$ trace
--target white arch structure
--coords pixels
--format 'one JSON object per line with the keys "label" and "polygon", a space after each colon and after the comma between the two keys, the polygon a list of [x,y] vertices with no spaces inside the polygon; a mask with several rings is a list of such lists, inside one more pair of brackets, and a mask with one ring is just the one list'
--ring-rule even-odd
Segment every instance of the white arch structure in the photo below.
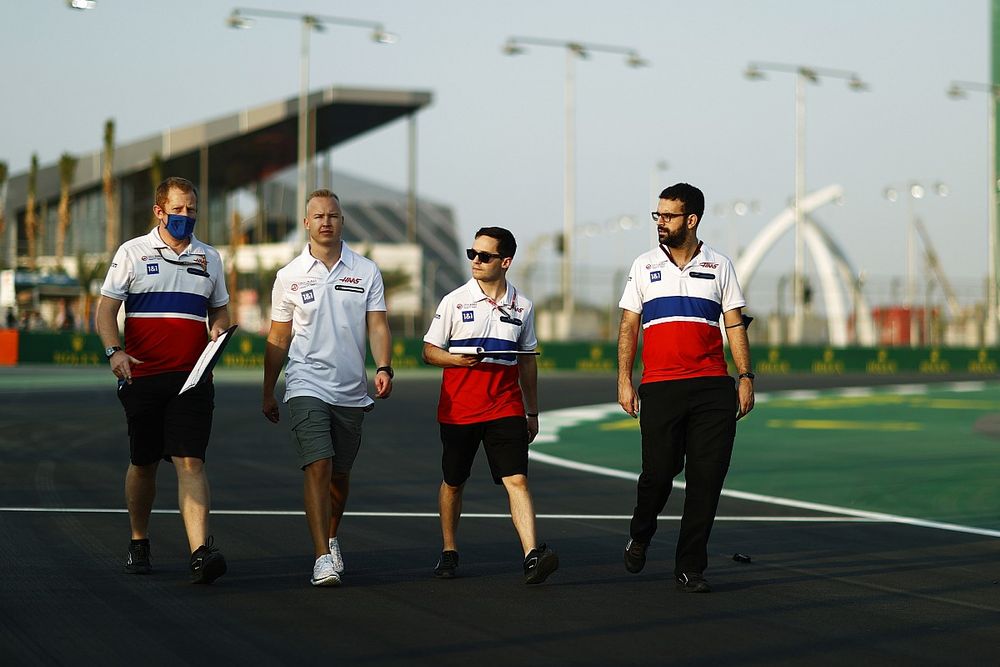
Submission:
{"label": "white arch structure", "polygon": [[[855,316],[857,340],[860,345],[871,346],[875,344],[875,328],[867,302],[862,293],[860,282],[845,253],[826,232],[810,217],[810,213],[842,196],[843,188],[838,185],[830,185],[806,195],[802,202],[804,221],[803,229],[805,245],[814,261],[819,278],[827,315],[829,341],[831,345],[841,347],[849,345],[847,309],[853,309]],[[794,228],[794,209],[786,208],[766,225],[736,260],[735,268],[742,285],[747,288],[762,260],[784,234]]]}

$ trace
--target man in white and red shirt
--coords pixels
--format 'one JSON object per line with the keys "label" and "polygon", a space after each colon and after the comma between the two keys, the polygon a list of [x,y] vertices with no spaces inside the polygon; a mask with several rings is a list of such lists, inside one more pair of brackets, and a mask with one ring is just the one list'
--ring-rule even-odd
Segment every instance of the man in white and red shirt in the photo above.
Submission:
{"label": "man in white and red shirt", "polygon": [[[178,393],[208,343],[229,327],[228,301],[224,270],[218,251],[193,237],[198,201],[194,185],[185,178],[170,177],[156,188],[153,212],[160,224],[145,235],[126,242],[117,250],[101,290],[102,294],[95,321],[112,371],[119,380],[118,395],[129,423],[130,463],[126,476],[126,497],[132,533],[125,569],[128,573],[143,574],[151,572],[148,525],[156,490],[156,471],[161,458],[173,462],[178,478],[179,505],[192,553],[190,568],[193,583],[210,583],[226,572],[226,561],[208,536],[209,488],[204,468],[214,406],[214,387],[210,376],[184,393]],[[125,308],[124,350],[120,343],[117,317],[123,303]]]}
{"label": "man in white and red shirt", "polygon": [[442,555],[434,571],[438,578],[455,578],[458,566],[457,533],[464,487],[480,444],[484,447],[495,484],[503,484],[508,494],[512,518],[525,555],[523,565],[526,584],[541,584],[558,566],[558,556],[552,549],[536,541],[533,503],[527,482],[528,446],[538,433],[537,366],[534,355],[516,352],[533,352],[537,345],[534,329],[532,303],[505,278],[516,251],[516,242],[510,231],[499,227],[480,228],[467,255],[471,262],[472,280],[443,297],[424,339],[423,358],[427,363],[444,368],[438,411],[443,450],[442,461],[443,480],[438,494],[443,541]]}
{"label": "man in white and red shirt", "polygon": [[[676,552],[675,571],[678,590],[702,593],[711,590],[702,573],[707,567],[707,545],[731,456],[737,420],[753,409],[754,395],[748,339],[742,309],[746,305],[730,259],[697,240],[697,230],[704,211],[704,194],[694,186],[681,182],[662,191],[652,216],[658,227],[659,246],[634,260],[620,304],[622,312],[618,346],[618,398],[621,406],[631,417],[639,417],[642,442],[642,470],[637,487],[637,499],[624,556],[627,571],[637,573],[644,567],[648,545],[656,530],[656,518],[667,502],[674,478],[685,469],[685,502]],[[640,329],[643,336],[643,374],[637,394],[633,386],[632,373]],[[724,323],[738,377],[736,388],[727,371],[720,320]]]}

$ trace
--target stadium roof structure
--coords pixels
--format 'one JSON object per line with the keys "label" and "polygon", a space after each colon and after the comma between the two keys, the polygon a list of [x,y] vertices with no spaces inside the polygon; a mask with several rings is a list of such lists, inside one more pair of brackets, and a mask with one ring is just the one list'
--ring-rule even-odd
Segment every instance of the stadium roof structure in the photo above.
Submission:
{"label": "stadium roof structure", "polygon": [[[114,146],[113,171],[118,187],[123,239],[138,234],[148,227],[152,197],[151,169],[155,158],[159,157],[163,176],[183,174],[199,186],[202,201],[208,199],[213,227],[218,223],[222,229],[226,222],[213,214],[212,203],[221,195],[265,179],[297,163],[298,97],[293,97],[191,125],[167,129],[157,135]],[[307,105],[313,117],[314,154],[419,111],[431,104],[432,94],[425,91],[331,87],[310,92]],[[103,154],[101,150],[80,156],[71,190],[73,197],[101,191]],[[23,171],[10,177],[6,205],[9,221],[22,221],[26,206],[28,173]],[[51,163],[40,168],[37,183],[37,198],[40,204],[57,202],[59,194],[58,163]],[[222,240],[208,238],[209,243]]]}

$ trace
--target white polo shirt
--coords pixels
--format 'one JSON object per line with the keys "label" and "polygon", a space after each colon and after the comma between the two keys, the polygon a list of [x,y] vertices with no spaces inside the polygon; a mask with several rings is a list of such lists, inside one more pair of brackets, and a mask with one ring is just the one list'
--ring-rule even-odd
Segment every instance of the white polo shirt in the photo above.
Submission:
{"label": "white polo shirt", "polygon": [[424,338],[425,342],[446,350],[453,346],[468,346],[481,347],[491,354],[472,368],[444,368],[438,411],[439,423],[470,424],[512,416],[524,416],[516,355],[502,354],[504,350],[534,350],[537,346],[533,317],[533,304],[508,281],[506,292],[497,303],[484,294],[477,281],[472,279],[443,298]]}
{"label": "white polo shirt", "polygon": [[207,320],[208,309],[226,305],[229,301],[222,261],[217,250],[192,236],[189,244],[178,256],[162,240],[156,226],[146,235],[129,240],[121,245],[114,256],[101,290],[104,296],[123,301],[125,309],[125,349],[130,355],[143,362],[132,367],[133,376],[138,377],[169,372],[191,371],[208,341]]}
{"label": "white polo shirt", "polygon": [[643,333],[643,383],[710,376],[724,376],[728,373],[724,355],[720,319],[724,313],[746,305],[734,268],[730,259],[703,243],[693,258],[683,267],[677,266],[663,244],[641,255],[633,262],[619,306],[623,309],[640,314]]}
{"label": "white polo shirt", "polygon": [[342,242],[341,259],[330,269],[311,255],[308,243],[301,254],[277,273],[272,293],[272,321],[292,323],[293,337],[290,345],[285,375],[286,386],[285,401],[298,396],[309,396],[318,398],[329,404],[347,407],[365,407],[375,402],[368,396],[365,366],[367,331],[366,315],[372,311],[386,311],[382,276],[374,262],[356,253]]}

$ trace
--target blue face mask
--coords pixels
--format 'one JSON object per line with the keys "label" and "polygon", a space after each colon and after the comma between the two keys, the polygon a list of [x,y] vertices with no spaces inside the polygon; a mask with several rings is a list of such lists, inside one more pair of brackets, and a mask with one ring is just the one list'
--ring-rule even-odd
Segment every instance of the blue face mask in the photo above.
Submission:
{"label": "blue face mask", "polygon": [[166,229],[169,234],[176,239],[182,240],[186,240],[191,237],[196,222],[195,218],[187,216],[175,214],[168,214],[167,218]]}

